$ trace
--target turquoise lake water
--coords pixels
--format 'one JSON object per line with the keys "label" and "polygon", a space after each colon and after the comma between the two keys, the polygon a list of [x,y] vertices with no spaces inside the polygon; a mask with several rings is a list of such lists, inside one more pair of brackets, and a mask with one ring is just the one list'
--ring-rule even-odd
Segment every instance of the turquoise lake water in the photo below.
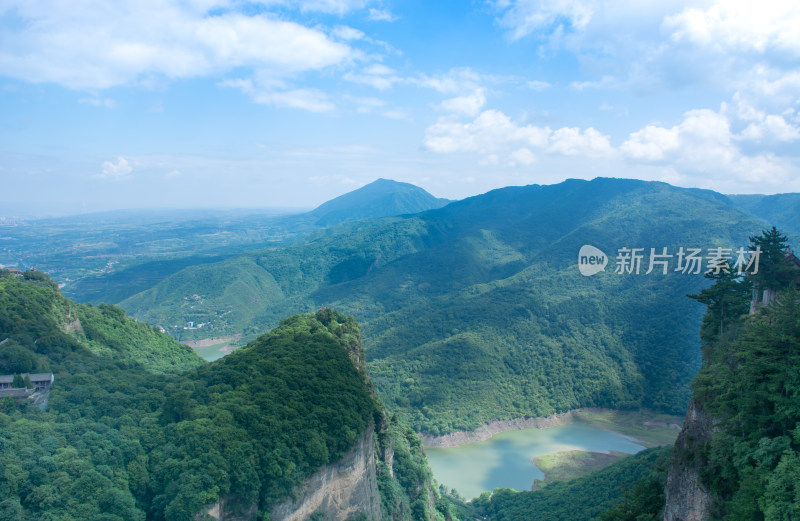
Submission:
{"label": "turquoise lake water", "polygon": [[578,450],[597,452],[615,451],[630,454],[636,453],[646,448],[619,434],[582,424],[574,424],[544,429],[526,429],[501,433],[485,441],[451,448],[425,448],[435,479],[449,488],[454,488],[464,497],[470,499],[476,497],[483,491],[490,491],[498,487],[507,487],[519,490],[530,490],[534,480],[543,478],[543,473],[533,465],[531,458],[561,451]]}

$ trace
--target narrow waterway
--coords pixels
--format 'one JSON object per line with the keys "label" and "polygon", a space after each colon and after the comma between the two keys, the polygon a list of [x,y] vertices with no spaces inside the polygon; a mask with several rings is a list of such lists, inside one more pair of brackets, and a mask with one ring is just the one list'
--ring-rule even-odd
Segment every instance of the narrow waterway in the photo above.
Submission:
{"label": "narrow waterway", "polygon": [[449,488],[454,488],[464,497],[470,499],[498,487],[507,487],[519,490],[530,490],[534,480],[543,478],[543,473],[533,465],[531,458],[561,451],[578,450],[597,452],[615,451],[632,454],[644,449],[644,447],[619,434],[582,424],[573,424],[543,429],[529,429],[510,431],[498,434],[485,441],[449,448],[425,448],[435,479]]}

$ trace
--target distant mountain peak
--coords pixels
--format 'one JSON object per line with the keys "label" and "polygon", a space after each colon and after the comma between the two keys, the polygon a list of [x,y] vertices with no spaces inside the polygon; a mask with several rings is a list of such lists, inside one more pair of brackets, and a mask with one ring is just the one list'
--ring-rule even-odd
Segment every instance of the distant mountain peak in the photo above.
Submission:
{"label": "distant mountain peak", "polygon": [[326,226],[350,220],[418,213],[423,211],[443,207],[451,201],[445,199],[437,198],[421,188],[412,184],[383,178],[378,179],[362,187],[342,195],[322,204],[310,213],[316,219],[316,224]]}

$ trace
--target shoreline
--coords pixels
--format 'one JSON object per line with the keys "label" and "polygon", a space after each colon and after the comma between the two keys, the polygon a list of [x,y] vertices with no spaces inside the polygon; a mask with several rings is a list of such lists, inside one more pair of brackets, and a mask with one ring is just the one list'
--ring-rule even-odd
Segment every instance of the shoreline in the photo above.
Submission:
{"label": "shoreline", "polygon": [[[498,434],[510,431],[528,429],[544,429],[553,427],[578,423],[586,423],[605,430],[612,430],[592,419],[581,417],[585,414],[593,415],[604,414],[632,414],[650,418],[646,421],[636,422],[633,426],[646,429],[654,427],[676,430],[680,430],[680,424],[654,420],[655,417],[665,415],[644,409],[633,411],[627,411],[603,408],[579,408],[545,417],[521,418],[506,420],[496,420],[482,425],[472,431],[458,431],[441,436],[419,435],[425,448],[450,448],[485,441]],[[624,437],[634,437],[621,432]],[[642,443],[641,439],[636,442]]]}

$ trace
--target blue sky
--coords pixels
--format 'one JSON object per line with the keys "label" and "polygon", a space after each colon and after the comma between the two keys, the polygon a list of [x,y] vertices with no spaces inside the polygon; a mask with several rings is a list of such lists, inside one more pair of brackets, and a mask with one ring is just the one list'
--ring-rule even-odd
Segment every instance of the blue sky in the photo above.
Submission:
{"label": "blue sky", "polygon": [[242,2],[219,0],[138,0],[47,2],[1,0],[0,11],[0,215],[82,212],[136,207],[311,207],[381,177],[418,184],[439,197],[462,198],[502,186],[558,182],[566,178],[629,177],[735,193],[800,192],[800,7],[792,1],[649,2],[580,0],[507,0],[451,2],[336,0]]}

